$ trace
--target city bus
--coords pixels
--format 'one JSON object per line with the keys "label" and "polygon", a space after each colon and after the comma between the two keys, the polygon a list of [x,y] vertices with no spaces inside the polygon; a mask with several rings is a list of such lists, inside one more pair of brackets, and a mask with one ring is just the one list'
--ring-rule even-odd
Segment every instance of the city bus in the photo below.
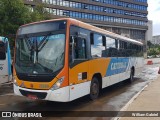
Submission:
{"label": "city bus", "polygon": [[5,83],[11,81],[12,79],[11,64],[12,64],[11,61],[11,56],[9,42],[7,38],[5,37],[1,37],[0,35],[0,84],[3,83]]}
{"label": "city bus", "polygon": [[95,100],[99,95],[101,90],[106,87],[127,79],[133,82],[133,77],[142,70],[144,60],[143,57],[143,43],[137,41],[129,38],[124,37],[114,33],[104,30],[83,22],[70,18],[63,18],[59,19],[49,20],[27,24],[22,26],[18,29],[15,44],[14,71],[14,94],[21,96],[25,96],[31,99],[38,99],[51,101],[68,102],[76,99],[86,95],[90,96],[90,100]]}

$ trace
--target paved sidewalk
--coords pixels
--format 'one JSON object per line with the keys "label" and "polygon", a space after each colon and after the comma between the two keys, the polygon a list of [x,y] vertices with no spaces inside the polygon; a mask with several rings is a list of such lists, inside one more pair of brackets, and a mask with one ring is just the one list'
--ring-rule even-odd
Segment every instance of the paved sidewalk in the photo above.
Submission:
{"label": "paved sidewalk", "polygon": [[[155,112],[153,111],[160,111],[160,74],[157,79],[151,82],[148,86],[149,87],[144,88],[144,90],[139,94],[137,98],[134,99],[134,100],[128,107],[125,111],[151,111]],[[119,119],[121,120],[160,120],[160,117],[122,117],[122,118]],[[160,116],[160,112],[159,112],[159,116]]]}

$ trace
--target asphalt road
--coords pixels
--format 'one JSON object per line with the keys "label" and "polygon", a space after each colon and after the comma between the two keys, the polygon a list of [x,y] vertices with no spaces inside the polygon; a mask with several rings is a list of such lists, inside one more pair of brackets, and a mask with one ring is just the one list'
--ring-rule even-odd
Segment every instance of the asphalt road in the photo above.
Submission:
{"label": "asphalt road", "polygon": [[[71,117],[63,117],[46,118],[48,120],[69,120],[74,119],[79,120],[83,119],[84,120],[108,120],[112,119],[109,117],[89,117],[84,117],[82,113],[85,111],[114,111],[118,111],[137,93],[151,80],[155,79],[156,75],[157,75],[157,71],[159,64],[154,64],[156,65],[145,66],[144,71],[141,73],[140,78],[135,78],[134,82],[131,84],[127,82],[122,82],[104,89],[103,89],[101,94],[97,100],[93,101],[90,100],[88,96],[83,97],[68,103],[55,102],[43,101],[39,100],[37,101],[31,100],[25,97],[14,96],[13,91],[12,84],[2,85],[0,87],[0,111],[51,111],[51,113],[54,113],[54,111],[62,111],[62,113],[62,114],[66,114],[63,111],[80,111],[82,112],[76,115],[79,116],[75,118]],[[28,118],[11,118],[11,120],[14,119],[19,120],[24,119],[28,120]],[[32,118],[32,120],[43,120],[44,118]],[[0,119],[5,120],[9,120],[7,119],[1,118]],[[93,112],[91,112],[91,115],[92,116],[92,114]],[[69,113],[72,114],[72,113],[73,112]]]}

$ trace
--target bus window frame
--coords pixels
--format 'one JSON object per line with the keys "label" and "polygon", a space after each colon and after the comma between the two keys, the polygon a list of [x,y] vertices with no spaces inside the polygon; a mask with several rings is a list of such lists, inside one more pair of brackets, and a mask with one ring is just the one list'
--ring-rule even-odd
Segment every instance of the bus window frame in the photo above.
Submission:
{"label": "bus window frame", "polygon": [[75,58],[75,46],[76,42],[75,44],[75,39],[72,40],[72,56],[73,62],[77,60],[86,60],[87,58],[87,50],[86,46],[87,46],[86,42],[86,38],[81,37],[77,36],[71,36],[73,37],[71,38],[76,37],[78,42],[79,39],[84,40],[85,44],[85,58]]}
{"label": "bus window frame", "polygon": [[[135,46],[139,48],[140,47],[143,48],[143,45],[137,44],[130,41],[127,41],[122,39],[118,39],[119,40],[119,45],[120,47],[119,47],[119,51],[121,49],[125,50],[125,52],[127,52],[127,50],[131,50],[132,51],[132,54],[131,55],[127,56],[127,54],[125,53],[126,54],[120,57],[143,57],[143,51],[137,49],[135,49]],[[121,48],[121,46],[120,46],[120,42],[125,43],[126,42],[127,44],[126,44],[127,46],[123,45],[123,48]],[[128,44],[130,44],[130,48],[128,47]],[[129,48],[129,49],[128,49]],[[135,49],[135,50],[134,49]],[[136,53],[136,54],[135,53]],[[139,55],[140,54],[140,55]]]}
{"label": "bus window frame", "polygon": [[[90,60],[91,59],[90,55],[91,57],[90,44],[90,39],[88,40],[89,37],[87,35],[86,37],[81,35],[80,33],[79,35],[80,29],[83,29],[91,33],[91,32],[92,31],[87,29],[74,24],[70,24],[69,27],[69,45],[70,43],[70,39],[71,37],[75,37],[79,38],[77,37],[84,39],[85,39],[86,43],[85,41],[86,45],[86,49],[85,47],[86,51],[86,58],[84,59],[73,59],[74,54],[73,56],[72,54],[72,61],[70,61],[70,48],[69,46],[68,53],[69,53],[68,56],[69,60],[68,58],[69,66],[71,67],[75,64],[85,61]],[[78,29],[75,33],[76,34],[71,33],[71,27],[74,27]],[[73,55],[73,51],[72,49],[72,53]]]}
{"label": "bus window frame", "polygon": [[98,46],[94,44],[94,35],[96,34],[102,36],[102,45],[104,48],[105,51],[106,49],[106,38],[104,34],[93,31],[90,32],[90,56],[92,59],[97,58],[101,58],[102,56],[102,50],[101,53],[101,57],[97,56],[94,56],[93,58],[91,51],[92,51],[91,48],[92,49],[91,45],[93,45]]}

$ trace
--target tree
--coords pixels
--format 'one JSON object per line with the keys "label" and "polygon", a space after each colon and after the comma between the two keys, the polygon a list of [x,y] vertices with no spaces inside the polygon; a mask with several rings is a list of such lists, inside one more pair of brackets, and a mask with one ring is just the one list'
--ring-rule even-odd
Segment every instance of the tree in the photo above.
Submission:
{"label": "tree", "polygon": [[50,19],[51,17],[50,15],[44,8],[45,5],[43,4],[38,4],[38,5],[34,7],[34,11],[31,11],[28,7],[24,5],[23,0],[0,0],[0,14],[1,18],[0,19],[0,35],[3,36],[1,35],[5,36],[11,34],[15,34],[19,26],[27,23],[32,22],[43,20]]}
{"label": "tree", "polygon": [[23,0],[0,0],[0,17],[1,15],[0,22],[0,34],[4,36],[6,36],[10,34],[15,34],[19,26],[23,24],[27,23],[31,21],[30,11],[29,10],[24,4],[22,1]]}
{"label": "tree", "polygon": [[147,41],[147,45],[150,49],[151,47],[152,46],[154,45],[149,41]]}
{"label": "tree", "polygon": [[45,4],[38,4],[34,7],[34,11],[31,13],[31,17],[33,22],[36,21],[44,20],[51,19],[51,16],[49,12],[48,12],[44,9],[45,5]]}
{"label": "tree", "polygon": [[36,6],[35,7],[34,11],[31,11],[28,7],[24,5],[23,0],[0,0],[0,32],[0,36],[4,36],[7,37],[12,36],[12,38],[9,38],[11,46],[11,48],[14,44],[13,40],[14,42],[16,32],[21,25],[32,22],[48,19],[50,19],[50,14],[46,11],[44,10],[44,6],[43,4],[39,4]]}

